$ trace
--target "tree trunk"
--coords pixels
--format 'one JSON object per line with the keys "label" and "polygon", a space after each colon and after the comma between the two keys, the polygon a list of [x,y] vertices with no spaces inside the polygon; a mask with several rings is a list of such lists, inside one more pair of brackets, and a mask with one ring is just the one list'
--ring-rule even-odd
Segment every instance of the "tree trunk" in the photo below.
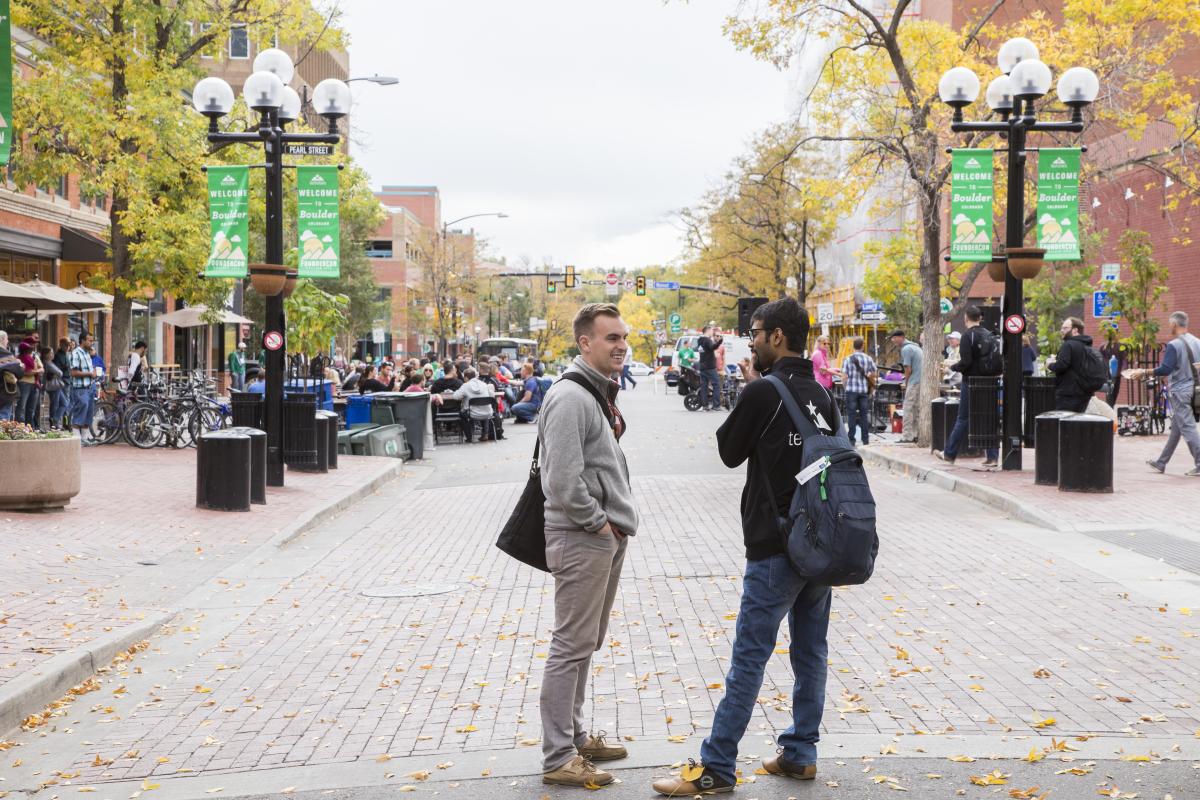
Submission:
{"label": "tree trunk", "polygon": [[[112,325],[111,330],[109,364],[110,373],[116,374],[116,367],[124,362],[125,356],[130,351],[131,337],[131,312],[132,300],[120,286],[114,286],[113,291]],[[131,270],[129,251],[129,239],[123,229],[122,215],[128,208],[128,199],[118,190],[113,193],[110,215],[111,225],[112,275],[115,282],[128,276]]]}
{"label": "tree trunk", "polygon": [[921,263],[920,267],[922,312],[921,341],[923,356],[922,394],[924,407],[921,411],[918,432],[918,445],[923,448],[930,446],[932,434],[932,421],[928,403],[940,394],[943,341],[943,326],[940,309],[940,288],[942,276],[940,251],[941,229],[940,195],[935,185],[921,187],[920,196],[920,207],[923,223]]}

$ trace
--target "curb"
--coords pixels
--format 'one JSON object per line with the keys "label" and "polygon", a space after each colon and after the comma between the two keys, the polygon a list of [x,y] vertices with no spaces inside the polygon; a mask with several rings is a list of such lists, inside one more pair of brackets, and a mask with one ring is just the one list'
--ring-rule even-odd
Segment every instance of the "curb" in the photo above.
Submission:
{"label": "curb", "polygon": [[874,448],[859,449],[864,462],[902,476],[925,482],[949,492],[960,494],[982,504],[992,507],[1021,521],[1056,532],[1065,532],[1069,530],[1044,513],[1021,501],[1011,494],[979,482],[960,477],[938,469],[916,465],[900,457],[882,452]]}
{"label": "curb", "polygon": [[38,666],[37,673],[26,673],[6,682],[0,689],[0,733],[17,729],[25,718],[66,695],[70,689],[96,674],[99,669],[109,665],[116,655],[150,636],[175,616],[175,612],[163,612],[140,622],[106,634],[80,647],[59,654]]}
{"label": "curb", "polygon": [[[34,672],[26,673],[4,683],[0,688],[0,735],[18,729],[25,718],[66,695],[70,689],[96,674],[99,669],[109,665],[116,655],[152,635],[177,614],[176,609],[158,613],[142,621],[105,634],[81,646],[59,654],[39,665]],[[403,473],[404,462],[398,460],[368,482],[350,490],[323,507],[308,512],[266,542],[263,547],[281,548],[364,497],[371,494]]]}

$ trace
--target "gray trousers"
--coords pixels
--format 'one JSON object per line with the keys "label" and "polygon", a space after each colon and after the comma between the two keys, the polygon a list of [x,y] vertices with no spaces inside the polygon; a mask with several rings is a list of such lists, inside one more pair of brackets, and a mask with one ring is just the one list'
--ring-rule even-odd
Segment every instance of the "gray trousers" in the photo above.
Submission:
{"label": "gray trousers", "polygon": [[1169,398],[1171,409],[1171,424],[1167,441],[1162,452],[1155,463],[1164,469],[1172,457],[1181,438],[1186,442],[1195,466],[1200,468],[1200,431],[1198,431],[1191,407],[1191,393],[1171,392]]}
{"label": "gray trousers", "polygon": [[541,687],[540,700],[543,746],[543,770],[550,773],[575,757],[577,747],[585,744],[589,734],[582,713],[590,672],[592,655],[604,642],[628,541],[611,534],[594,534],[581,531],[548,531],[546,535],[547,564],[555,580],[555,622]]}
{"label": "gray trousers", "polygon": [[903,406],[904,414],[901,441],[906,442],[916,441],[922,412],[923,399],[920,382],[910,380],[905,391],[903,399]]}

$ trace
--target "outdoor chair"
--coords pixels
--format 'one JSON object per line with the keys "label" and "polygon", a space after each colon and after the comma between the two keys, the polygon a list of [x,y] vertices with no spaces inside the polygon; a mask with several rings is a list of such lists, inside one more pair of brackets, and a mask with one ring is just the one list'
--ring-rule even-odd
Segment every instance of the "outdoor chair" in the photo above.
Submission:
{"label": "outdoor chair", "polygon": [[461,418],[462,404],[460,400],[446,399],[439,405],[434,406],[433,426],[434,430],[435,444],[452,441],[463,442],[464,438]]}
{"label": "outdoor chair", "polygon": [[487,419],[471,419],[472,430],[478,430],[478,439],[482,440],[489,437],[495,440],[496,434],[495,417],[497,413],[497,405],[494,398],[480,397],[469,398],[468,409],[479,407],[488,407],[491,412],[492,416]]}

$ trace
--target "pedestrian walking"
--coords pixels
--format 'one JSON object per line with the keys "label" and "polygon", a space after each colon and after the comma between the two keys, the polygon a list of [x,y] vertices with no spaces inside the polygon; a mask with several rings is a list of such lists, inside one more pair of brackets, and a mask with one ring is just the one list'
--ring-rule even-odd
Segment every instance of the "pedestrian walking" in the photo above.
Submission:
{"label": "pedestrian walking", "polygon": [[899,348],[901,363],[904,375],[903,415],[903,424],[901,442],[915,442],[917,438],[923,401],[922,385],[923,361],[923,353],[919,345],[907,340],[905,332],[898,329],[891,332],[890,337],[893,343]]}
{"label": "pedestrian walking", "polygon": [[706,326],[703,331],[703,335],[698,339],[699,354],[697,364],[701,379],[699,393],[701,407],[706,410],[717,410],[720,406],[721,382],[720,375],[717,369],[717,350],[723,345],[723,338],[715,330],[713,326]]}
{"label": "pedestrian walking", "polygon": [[852,341],[853,353],[846,358],[841,371],[845,384],[845,395],[848,435],[851,445],[855,444],[856,428],[861,429],[861,441],[863,445],[869,445],[870,418],[870,397],[873,382],[877,373],[877,366],[873,359],[864,352],[864,339],[857,335]]}
{"label": "pedestrian walking", "polygon": [[634,506],[627,464],[619,442],[627,426],[615,403],[620,385],[609,377],[619,371],[626,351],[628,329],[614,304],[588,304],[579,309],[572,326],[579,353],[566,372],[578,374],[594,392],[572,379],[557,381],[547,395],[539,417],[541,484],[545,497],[546,562],[554,579],[555,622],[540,691],[544,783],[574,786],[601,786],[612,782],[612,775],[595,767],[593,762],[625,758],[626,747],[606,741],[604,732],[589,731],[582,711],[594,653],[604,641],[629,538],[637,532],[638,516]]}
{"label": "pedestrian walking", "polygon": [[1189,332],[1189,317],[1185,312],[1175,311],[1169,318],[1172,339],[1165,348],[1162,361],[1156,369],[1135,370],[1129,376],[1136,379],[1152,375],[1168,378],[1168,398],[1171,416],[1171,425],[1166,444],[1158,458],[1146,463],[1159,474],[1164,472],[1181,438],[1185,441],[1193,460],[1193,467],[1184,474],[1190,477],[1200,477],[1200,436],[1196,422],[1196,391],[1200,361],[1200,339]]}
{"label": "pedestrian walking", "polygon": [[1055,410],[1084,412],[1095,393],[1106,382],[1108,370],[1100,353],[1092,347],[1092,338],[1084,333],[1084,324],[1079,318],[1069,317],[1063,320],[1060,331],[1064,339],[1057,355],[1047,363],[1047,368],[1056,375],[1055,400]]}
{"label": "pedestrian walking", "polygon": [[78,433],[84,447],[93,445],[88,433],[93,415],[95,397],[93,391],[93,385],[96,372],[88,349],[92,340],[90,333],[82,331],[79,336],[78,343],[69,356],[69,373],[71,389],[71,423]]}
{"label": "pedestrian walking", "polygon": [[631,374],[631,367],[633,363],[632,347],[627,347],[621,368],[620,389],[623,391],[627,389],[627,382],[632,384],[635,389],[638,384]]}
{"label": "pedestrian walking", "polygon": [[0,328],[0,420],[13,420],[20,395],[19,382],[24,373],[24,367],[21,359],[9,349],[9,340],[7,332]]}
{"label": "pedestrian walking", "polygon": [[228,355],[228,364],[231,383],[231,388],[236,391],[240,391],[244,390],[246,373],[245,352],[246,346],[245,342],[239,342],[235,350]]}
{"label": "pedestrian walking", "polygon": [[791,697],[792,723],[777,739],[778,754],[761,762],[766,773],[810,781],[816,775],[817,744],[824,703],[828,653],[827,633],[831,603],[831,588],[808,583],[795,572],[788,558],[778,520],[787,516],[796,485],[795,475],[803,468],[803,442],[773,385],[757,377],[767,373],[780,377],[818,430],[832,431],[836,410],[831,396],[815,379],[812,362],[802,357],[809,331],[808,313],[794,298],[785,298],[762,305],[753,313],[750,331],[753,360],[741,398],[716,434],[720,459],[732,469],[749,460],[742,498],[742,527],[747,561],[733,647],[723,697],[717,709],[710,734],[701,747],[699,764],[691,760],[679,776],[653,781],[653,790],[671,797],[728,792],[735,788],[738,746],[755,711],[767,661],[774,654],[780,624],[785,617],[789,620],[790,643],[789,658],[795,678]]}
{"label": "pedestrian walking", "polygon": [[[962,336],[959,348],[960,357],[958,362],[951,367],[963,376],[963,386],[968,387],[970,383],[964,379],[973,376],[985,376],[994,374],[988,362],[995,361],[996,355],[991,351],[996,347],[995,336],[981,325],[982,313],[978,306],[967,306],[965,313],[966,333]],[[953,428],[948,438],[944,451],[934,451],[934,456],[953,464],[969,428],[969,402],[970,392],[964,388],[959,397],[958,414]],[[998,448],[986,449],[984,467],[998,466]]]}

